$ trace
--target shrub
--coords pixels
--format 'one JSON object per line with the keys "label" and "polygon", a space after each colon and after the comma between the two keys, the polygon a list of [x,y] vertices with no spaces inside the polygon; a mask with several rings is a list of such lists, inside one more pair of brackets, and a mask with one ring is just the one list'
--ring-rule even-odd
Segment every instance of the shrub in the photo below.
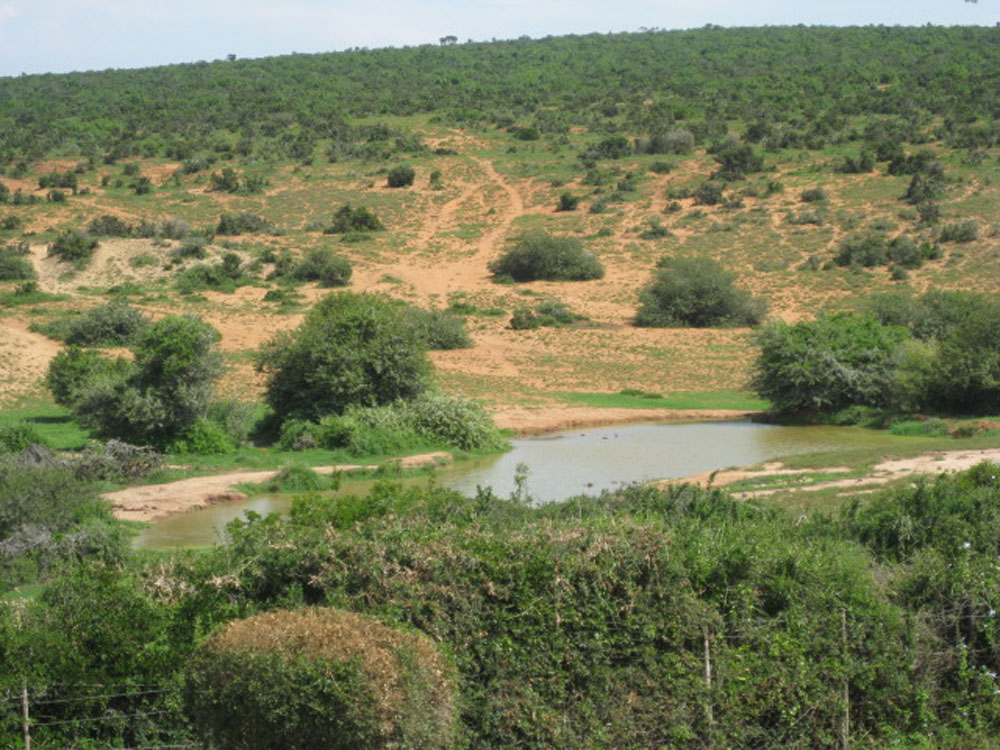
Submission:
{"label": "shrub", "polygon": [[818,187],[805,190],[800,195],[800,199],[804,202],[824,202],[829,199],[829,195],[824,187]]}
{"label": "shrub", "polygon": [[361,232],[372,232],[384,229],[382,222],[375,213],[366,207],[352,208],[349,203],[337,210],[334,215],[332,224],[323,230],[326,234]]}
{"label": "shrub", "polygon": [[91,237],[77,230],[67,230],[59,235],[54,242],[48,246],[48,255],[57,257],[61,260],[74,263],[77,267],[84,267],[90,260],[99,244],[97,239]]}
{"label": "shrub", "polygon": [[267,401],[281,420],[290,416],[311,419],[332,413],[341,413],[351,404],[376,405],[416,396],[425,389],[429,365],[425,357],[426,345],[412,325],[405,325],[405,312],[398,306],[378,296],[343,292],[327,296],[318,302],[295,332],[277,337],[262,349],[257,358],[257,367],[268,374]]}
{"label": "shrub", "polygon": [[318,281],[323,287],[336,287],[345,286],[349,283],[352,272],[352,267],[350,262],[347,258],[337,255],[327,248],[318,248],[313,250],[295,266],[293,273],[294,278],[304,281]]}
{"label": "shrub", "polygon": [[889,404],[893,395],[895,358],[899,346],[907,339],[907,330],[894,326],[883,326],[872,317],[843,313],[792,325],[776,323],[762,330],[756,339],[762,350],[756,362],[752,383],[757,394],[770,401],[777,412],[822,412],[837,411],[853,405],[883,407]]}
{"label": "shrub", "polygon": [[133,235],[133,229],[129,224],[117,217],[112,215],[105,215],[94,219],[88,224],[87,230],[89,234],[96,236],[127,237]]}
{"label": "shrub", "polygon": [[727,180],[735,180],[742,179],[749,173],[762,171],[763,167],[763,158],[755,152],[750,144],[730,143],[715,151],[714,157],[720,165],[719,176]]}
{"label": "shrub", "polygon": [[409,324],[415,328],[419,336],[425,343],[429,350],[452,350],[472,347],[473,343],[465,327],[465,322],[462,317],[448,310],[426,310],[408,305],[404,316]]}
{"label": "shrub", "polygon": [[726,271],[716,262],[708,258],[664,258],[659,262],[652,281],[641,291],[639,308],[636,317],[636,325],[654,327],[695,326],[732,326],[755,325],[761,322],[766,312],[766,302],[752,298],[749,293],[733,286],[735,275]]}
{"label": "shrub", "polygon": [[170,255],[177,260],[184,260],[189,258],[202,259],[207,257],[206,247],[207,243],[205,239],[200,237],[188,239],[183,242],[177,247],[171,250]]}
{"label": "shrub", "polygon": [[223,454],[231,452],[235,446],[221,426],[206,418],[197,420],[180,434],[168,447],[168,452],[177,453],[202,455]]}
{"label": "shrub", "polygon": [[559,212],[566,212],[575,211],[579,204],[580,198],[568,192],[564,192],[560,197],[556,210]]}
{"label": "shrub", "polygon": [[551,327],[559,327],[581,321],[588,320],[586,316],[575,313],[564,303],[558,300],[552,299],[539,302],[533,310],[527,307],[522,307],[515,310],[510,322],[511,328],[515,330],[531,330],[546,326]]}
{"label": "shrub", "polygon": [[274,231],[275,225],[267,219],[251,213],[244,212],[237,215],[225,214],[221,215],[219,223],[216,229],[216,233],[222,235],[239,235],[243,233],[261,233]]}
{"label": "shrub", "polygon": [[397,188],[409,186],[413,184],[415,177],[415,171],[413,167],[406,165],[400,165],[391,169],[387,175],[387,185],[391,188]]}
{"label": "shrub", "polygon": [[419,434],[433,440],[466,451],[478,451],[495,450],[503,445],[503,439],[489,414],[478,401],[437,392],[427,392],[402,405],[407,423]]}
{"label": "shrub", "polygon": [[580,240],[576,238],[550,235],[541,231],[525,232],[516,239],[514,245],[489,265],[489,270],[497,277],[509,277],[519,282],[539,280],[563,281],[599,279],[604,275],[603,266],[593,254],[585,251]]}
{"label": "shrub", "polygon": [[70,346],[55,356],[50,363],[45,380],[46,388],[51,392],[55,403],[66,406],[72,406],[81,388],[91,380],[105,379],[115,382],[122,380],[127,376],[130,366],[126,359],[109,359],[101,356],[99,352],[74,346]]}
{"label": "shrub", "polygon": [[33,266],[30,260],[11,250],[5,248],[0,250],[0,281],[24,281],[37,279],[37,275]]}
{"label": "shrub", "polygon": [[66,344],[82,346],[126,346],[133,342],[149,323],[148,319],[138,310],[121,301],[113,301],[102,305],[91,308],[83,313],[70,323],[65,339]]}
{"label": "shrub", "polygon": [[940,234],[939,241],[944,242],[950,242],[965,243],[975,241],[978,237],[978,224],[973,220],[949,224],[943,227]]}
{"label": "shrub", "polygon": [[456,741],[456,710],[449,666],[428,637],[404,632],[346,611],[303,609],[262,614],[230,623],[200,646],[187,668],[185,706],[193,724],[203,738],[222,750],[252,747],[262,750],[293,750],[377,748],[452,748]]}
{"label": "shrub", "polygon": [[226,167],[219,173],[213,173],[210,177],[210,190],[223,192],[236,193],[239,189],[240,185],[238,175],[232,168]]}
{"label": "shrub", "polygon": [[696,203],[700,205],[715,205],[721,202],[724,190],[724,186],[718,183],[706,181],[700,184],[693,193]]}
{"label": "shrub", "polygon": [[23,421],[9,423],[0,424],[0,454],[9,453],[18,453],[32,445],[48,445],[34,425]]}

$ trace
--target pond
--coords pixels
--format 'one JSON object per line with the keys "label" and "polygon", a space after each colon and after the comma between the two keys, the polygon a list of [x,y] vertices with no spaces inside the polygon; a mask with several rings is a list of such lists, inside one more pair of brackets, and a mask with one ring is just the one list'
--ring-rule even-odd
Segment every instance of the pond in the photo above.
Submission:
{"label": "pond", "polygon": [[[721,468],[756,464],[769,459],[796,454],[878,445],[889,441],[884,433],[854,428],[818,426],[782,426],[745,422],[714,422],[710,423],[668,424],[652,423],[572,430],[512,441],[513,449],[502,455],[459,463],[434,472],[437,483],[473,495],[478,487],[490,487],[503,497],[515,492],[515,477],[519,463],[528,467],[526,484],[529,494],[539,502],[553,502],[584,493],[595,493],[626,484],[661,478],[678,478]],[[263,514],[286,511],[292,500],[288,496],[254,498],[243,502],[216,505],[178,515],[150,525],[135,541],[137,547],[156,549],[210,545],[221,541],[225,524],[251,510]],[[341,493],[364,494],[373,480],[353,479],[343,482]],[[424,483],[428,479],[417,477],[405,481]]]}

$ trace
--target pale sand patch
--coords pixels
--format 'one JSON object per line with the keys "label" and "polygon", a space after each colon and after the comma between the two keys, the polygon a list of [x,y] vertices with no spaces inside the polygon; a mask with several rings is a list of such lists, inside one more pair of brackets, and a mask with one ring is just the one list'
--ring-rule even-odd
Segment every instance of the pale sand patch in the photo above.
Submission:
{"label": "pale sand patch", "polygon": [[29,331],[27,322],[18,318],[0,317],[0,404],[10,403],[36,391],[40,380],[45,377],[50,362],[62,348],[60,344],[40,334]]}
{"label": "pale sand patch", "polygon": [[752,411],[696,409],[692,410],[612,408],[580,406],[546,405],[541,407],[503,406],[492,410],[494,420],[500,429],[513,429],[520,435],[531,435],[576,428],[640,422],[693,422],[738,420],[747,418],[756,413]]}
{"label": "pale sand patch", "polygon": [[[147,522],[161,520],[169,516],[221,502],[246,498],[232,489],[236,485],[246,483],[258,483],[267,481],[275,476],[279,470],[259,470],[234,472],[186,479],[168,483],[132,487],[104,494],[104,498],[111,501],[114,514],[121,519]],[[386,463],[397,463],[404,468],[439,465],[453,460],[451,454],[439,451],[406,457]],[[359,470],[375,470],[376,466],[346,465],[313,467],[320,474]]]}

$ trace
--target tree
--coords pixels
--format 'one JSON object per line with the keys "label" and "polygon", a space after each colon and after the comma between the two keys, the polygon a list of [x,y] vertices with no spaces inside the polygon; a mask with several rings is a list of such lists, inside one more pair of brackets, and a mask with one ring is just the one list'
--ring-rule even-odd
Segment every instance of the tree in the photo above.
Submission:
{"label": "tree", "polygon": [[512,246],[488,266],[489,270],[498,277],[509,277],[518,282],[538,280],[569,281],[579,281],[603,278],[604,268],[594,254],[587,252],[578,238],[550,235],[541,231],[532,231],[520,235]]}
{"label": "tree", "polygon": [[895,359],[899,346],[910,337],[903,327],[880,325],[873,317],[842,313],[792,325],[779,322],[761,331],[756,340],[762,349],[756,361],[752,384],[758,395],[771,401],[778,412],[815,412],[834,411],[855,404],[879,407],[888,405],[893,395]]}
{"label": "tree", "polygon": [[266,399],[281,420],[291,417],[315,420],[327,414],[340,414],[350,405],[381,405],[403,398],[412,398],[426,389],[429,370],[425,340],[414,326],[406,324],[404,309],[384,298],[369,294],[344,292],[327,296],[312,309],[303,323],[292,333],[279,336],[267,344],[257,356],[257,369],[268,374]]}
{"label": "tree", "polygon": [[675,258],[665,257],[659,262],[653,278],[640,293],[640,305],[636,317],[636,325],[650,327],[690,326],[694,327],[756,325],[763,319],[767,306],[763,300],[755,299],[746,291],[733,286],[735,275],[726,271],[714,260],[707,258]]}
{"label": "tree", "polygon": [[50,367],[48,382],[57,398],[70,405],[78,420],[101,436],[118,438],[130,442],[165,446],[204,418],[213,394],[213,384],[222,371],[221,357],[212,349],[220,336],[216,329],[195,317],[169,316],[147,326],[138,336],[133,348],[134,363],[114,359],[115,365],[86,368],[94,356],[75,350],[56,358]]}

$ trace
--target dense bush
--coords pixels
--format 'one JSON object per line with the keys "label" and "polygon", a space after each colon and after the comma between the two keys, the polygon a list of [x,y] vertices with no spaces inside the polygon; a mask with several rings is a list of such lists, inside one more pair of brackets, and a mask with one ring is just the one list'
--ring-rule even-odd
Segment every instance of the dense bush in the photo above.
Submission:
{"label": "dense bush", "polygon": [[939,241],[944,242],[952,242],[963,243],[975,241],[978,237],[978,225],[976,221],[971,220],[946,225],[941,230]]}
{"label": "dense bush", "polygon": [[228,214],[221,215],[220,220],[216,228],[216,233],[222,235],[239,235],[245,233],[259,233],[272,232],[275,228],[274,224],[265,218],[248,212],[244,212],[236,215]]}
{"label": "dense bush", "polygon": [[350,204],[345,204],[335,213],[331,225],[324,229],[324,233],[330,234],[360,232],[370,232],[383,230],[384,226],[376,214],[366,207],[352,208]]}
{"label": "dense bush", "polygon": [[328,248],[316,248],[308,253],[300,262],[296,264],[292,272],[293,278],[304,281],[318,281],[322,287],[336,287],[345,286],[349,283],[352,272],[351,262],[346,258],[336,254]]}
{"label": "dense bush", "polygon": [[0,251],[0,281],[22,281],[33,280],[38,277],[30,260],[24,257],[18,253],[3,247]]}
{"label": "dense bush", "polygon": [[407,187],[413,184],[415,177],[415,171],[413,167],[406,165],[400,165],[393,168],[388,172],[387,179],[387,183],[388,187],[393,188]]}
{"label": "dense bush", "polygon": [[664,257],[659,261],[652,280],[640,293],[640,305],[636,314],[636,326],[692,326],[697,327],[758,325],[766,315],[766,302],[752,297],[749,293],[734,286],[735,275],[726,271],[716,262],[708,258],[676,258]]}
{"label": "dense bush", "polygon": [[763,167],[763,158],[755,152],[750,144],[733,142],[714,150],[714,157],[720,165],[718,176],[726,180],[736,180],[743,179],[747,174],[761,171]]}
{"label": "dense bush", "polygon": [[844,313],[790,325],[778,322],[762,330],[756,339],[762,350],[755,364],[753,386],[758,395],[769,400],[777,412],[818,412],[835,411],[852,405],[889,406],[893,397],[896,352],[907,337],[907,331],[900,327],[880,325],[873,317]]}
{"label": "dense bush", "polygon": [[97,236],[124,237],[129,237],[134,233],[134,229],[128,223],[117,217],[112,215],[104,215],[94,219],[88,224],[87,231],[90,235]]}
{"label": "dense bush", "polygon": [[0,454],[18,453],[32,445],[46,445],[46,441],[42,437],[34,425],[28,422],[19,421],[0,424]]}
{"label": "dense bush", "polygon": [[423,340],[429,350],[451,350],[473,347],[473,342],[466,329],[464,319],[459,315],[447,310],[426,310],[408,305],[404,310],[404,317],[409,325],[415,328],[419,337]]}
{"label": "dense bush", "polygon": [[262,614],[230,623],[203,644],[188,666],[185,692],[187,712],[202,737],[221,750],[238,750],[249,747],[265,750],[293,750],[377,748],[452,748],[455,742],[456,712],[448,665],[428,637],[391,628],[347,611],[302,609],[294,611]]}
{"label": "dense bush", "polygon": [[126,346],[132,343],[150,322],[139,310],[122,301],[113,301],[89,309],[70,321],[64,339],[66,344],[81,346]]}
{"label": "dense bush", "polygon": [[55,398],[69,404],[78,420],[101,436],[123,439],[129,442],[164,446],[188,430],[205,415],[212,396],[214,380],[221,374],[221,360],[212,348],[220,336],[214,328],[193,317],[168,316],[145,327],[133,344],[134,361],[120,360],[91,367],[98,359],[85,350],[71,349],[55,358],[50,366],[47,382]]}
{"label": "dense bush", "polygon": [[426,344],[414,327],[405,324],[405,312],[398,306],[376,295],[344,293],[330,294],[315,305],[300,327],[290,334],[279,336],[264,347],[258,356],[257,367],[268,374],[266,400],[282,420],[290,416],[312,419],[331,413],[340,413],[351,404],[377,405],[415,396],[424,390],[429,367],[425,354]]}
{"label": "dense bush", "polygon": [[54,242],[48,246],[48,254],[56,257],[63,261],[71,262],[80,267],[85,266],[91,259],[99,244],[98,240],[76,230],[67,230],[59,235]]}
{"label": "dense bush", "polygon": [[714,182],[707,181],[702,183],[693,191],[692,196],[697,204],[702,205],[716,205],[722,201],[724,185]]}
{"label": "dense bush", "polygon": [[586,316],[573,312],[566,303],[553,299],[547,299],[539,302],[533,309],[528,307],[521,307],[515,310],[510,322],[511,328],[515,330],[531,330],[543,327],[559,327],[587,320]]}
{"label": "dense bush", "polygon": [[518,282],[524,282],[537,280],[566,281],[588,280],[602,278],[604,274],[603,266],[593,254],[584,250],[581,241],[577,238],[551,235],[541,231],[523,233],[514,243],[489,265],[489,269],[496,277],[507,277]]}

